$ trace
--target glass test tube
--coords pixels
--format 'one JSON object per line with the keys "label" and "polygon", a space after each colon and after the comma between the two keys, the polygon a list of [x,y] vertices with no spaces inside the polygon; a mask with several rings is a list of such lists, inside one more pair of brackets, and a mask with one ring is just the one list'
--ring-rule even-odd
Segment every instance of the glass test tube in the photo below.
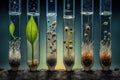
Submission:
{"label": "glass test tube", "polygon": [[46,36],[46,61],[48,62],[46,62],[49,69],[50,70],[54,70],[56,65],[57,59],[57,34],[56,30],[57,26],[57,0],[47,0],[46,3],[46,12],[47,22],[47,26],[46,33],[47,31]]}
{"label": "glass test tube", "polygon": [[10,33],[9,42],[9,63],[11,67],[12,70],[18,70],[18,68],[20,64],[21,57],[20,48],[21,41],[20,38],[21,40],[20,35],[20,23],[21,9],[21,0],[9,0],[9,24],[10,22],[9,29],[9,35]]}
{"label": "glass test tube", "polygon": [[[32,33],[28,35],[32,36],[31,37],[32,41],[33,39],[32,38],[34,38],[35,37],[34,33],[36,33],[36,35],[37,35],[34,41],[32,43],[27,37],[27,63],[31,71],[36,71],[39,64],[40,53],[39,48],[39,17],[40,13],[39,15],[40,5],[39,6],[40,2],[39,1],[41,0],[27,0],[27,22],[28,20],[27,25],[28,28],[28,25],[30,29],[28,31],[31,31],[29,32],[28,33]],[[36,32],[37,30],[37,34]],[[26,31],[26,35],[27,33]]]}
{"label": "glass test tube", "polygon": [[93,4],[94,0],[81,0],[81,22],[82,36],[82,53],[81,51],[82,59],[82,64],[85,71],[87,71],[91,69],[93,62],[93,15],[94,9],[93,11],[94,7],[94,2]]}
{"label": "glass test tube", "polygon": [[111,2],[112,4],[111,0],[100,0],[100,29],[101,27],[100,32],[100,62],[103,69],[104,70],[109,70],[111,63],[111,52],[112,54],[111,49],[111,18],[112,12],[111,5],[112,7]]}
{"label": "glass test tube", "polygon": [[75,56],[74,45],[74,40],[75,42],[74,37],[74,26],[75,12],[75,0],[64,0],[64,5],[63,9],[64,7],[63,11],[64,9],[63,14],[64,24],[63,39],[63,60],[66,70],[68,71],[72,70],[72,69],[74,65]]}

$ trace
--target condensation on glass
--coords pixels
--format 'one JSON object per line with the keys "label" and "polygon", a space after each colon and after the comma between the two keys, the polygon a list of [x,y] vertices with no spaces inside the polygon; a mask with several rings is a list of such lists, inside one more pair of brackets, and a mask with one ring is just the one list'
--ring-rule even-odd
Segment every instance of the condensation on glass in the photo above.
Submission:
{"label": "condensation on glass", "polygon": [[106,71],[110,69],[112,53],[111,50],[111,22],[112,8],[111,10],[112,4],[111,6],[112,2],[111,1],[113,0],[100,0],[100,62],[103,69],[104,70]]}
{"label": "condensation on glass", "polygon": [[21,42],[20,31],[20,23],[21,9],[21,0],[9,0],[9,63],[11,67],[12,70],[18,70],[20,63],[21,58],[20,47]]}
{"label": "condensation on glass", "polygon": [[82,65],[85,71],[89,71],[91,68],[93,64],[93,58],[94,60],[93,56],[94,58],[93,45],[93,20],[94,6],[94,0],[81,0],[81,28],[82,32],[81,30],[82,34],[82,50],[81,54],[82,58],[81,57],[82,61],[81,59]]}
{"label": "condensation on glass", "polygon": [[[27,24],[32,17],[32,20],[34,20],[37,26],[38,31],[36,40],[34,42],[32,46],[31,44],[27,39],[27,64],[29,67],[31,71],[36,71],[39,65],[40,52],[39,49],[40,49],[39,46],[40,45],[39,42],[40,42],[39,39],[39,19],[40,11],[39,13],[40,7],[40,0],[27,0]],[[30,29],[33,30],[35,29]]]}
{"label": "condensation on glass", "polygon": [[56,32],[57,28],[57,0],[47,0],[46,3],[46,16],[47,20],[46,35],[46,62],[49,69],[50,70],[55,70],[55,68],[57,61],[57,30]]}
{"label": "condensation on glass", "polygon": [[64,0],[63,5],[63,17],[64,21],[63,30],[64,28],[63,33],[63,59],[64,65],[67,71],[73,70],[72,69],[74,65],[75,57],[75,51],[74,46],[75,48],[74,43],[75,45],[74,40],[75,42],[74,35],[74,26],[75,12],[75,0]]}

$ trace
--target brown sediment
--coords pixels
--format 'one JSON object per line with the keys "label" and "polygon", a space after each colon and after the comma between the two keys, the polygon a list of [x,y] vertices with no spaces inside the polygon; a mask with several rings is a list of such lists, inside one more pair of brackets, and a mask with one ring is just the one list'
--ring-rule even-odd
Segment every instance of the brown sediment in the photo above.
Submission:
{"label": "brown sediment", "polygon": [[93,63],[93,48],[92,50],[91,46],[86,44],[86,45],[83,46],[82,55],[82,62],[85,67],[90,67]]}
{"label": "brown sediment", "polygon": [[100,52],[100,59],[101,65],[106,66],[104,67],[110,66],[111,62],[111,52],[107,49],[106,49]]}
{"label": "brown sediment", "polygon": [[82,61],[84,65],[84,66],[88,67],[92,64],[93,60],[93,53],[89,50],[87,50],[83,52],[82,55]]}
{"label": "brown sediment", "polygon": [[56,61],[57,62],[55,54],[49,54],[48,52],[46,61],[48,66],[50,67],[51,65],[51,67],[56,65]]}
{"label": "brown sediment", "polygon": [[9,63],[11,67],[19,67],[20,63],[20,61],[15,59],[11,60],[9,60]]}
{"label": "brown sediment", "polygon": [[74,63],[74,59],[72,58],[65,58],[64,61],[65,65],[70,66],[72,66]]}
{"label": "brown sediment", "polygon": [[74,65],[74,61],[75,57],[74,59],[74,53],[73,52],[69,52],[69,56],[67,53],[67,51],[64,55],[64,64],[67,71],[73,70],[72,69]]}
{"label": "brown sediment", "polygon": [[32,60],[28,60],[27,63],[31,70],[37,70],[38,64],[39,66],[39,61],[36,59],[34,59],[32,63]]}

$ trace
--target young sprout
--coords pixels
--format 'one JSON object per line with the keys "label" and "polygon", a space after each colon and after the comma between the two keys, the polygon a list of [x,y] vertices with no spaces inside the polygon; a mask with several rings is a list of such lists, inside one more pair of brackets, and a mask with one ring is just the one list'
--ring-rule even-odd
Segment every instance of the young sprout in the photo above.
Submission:
{"label": "young sprout", "polygon": [[34,16],[31,16],[27,24],[26,30],[26,34],[27,40],[31,43],[32,49],[32,64],[34,64],[34,43],[37,38],[38,32],[37,24],[36,23],[33,17]]}
{"label": "young sprout", "polygon": [[15,26],[13,22],[11,22],[9,28],[10,35],[11,35],[15,42],[16,38],[14,35],[15,27]]}

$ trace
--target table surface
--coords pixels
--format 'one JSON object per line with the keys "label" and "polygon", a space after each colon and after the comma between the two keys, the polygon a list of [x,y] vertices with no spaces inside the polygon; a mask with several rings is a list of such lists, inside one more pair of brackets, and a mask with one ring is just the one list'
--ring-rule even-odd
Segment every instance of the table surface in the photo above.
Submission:
{"label": "table surface", "polygon": [[95,70],[89,71],[86,72],[81,69],[75,69],[71,71],[59,70],[52,71],[46,70],[40,70],[32,72],[33,71],[25,70],[21,70],[15,71],[3,69],[0,69],[0,80],[120,80],[120,69],[118,68],[119,69],[110,70],[106,72],[106,71],[99,70]]}

